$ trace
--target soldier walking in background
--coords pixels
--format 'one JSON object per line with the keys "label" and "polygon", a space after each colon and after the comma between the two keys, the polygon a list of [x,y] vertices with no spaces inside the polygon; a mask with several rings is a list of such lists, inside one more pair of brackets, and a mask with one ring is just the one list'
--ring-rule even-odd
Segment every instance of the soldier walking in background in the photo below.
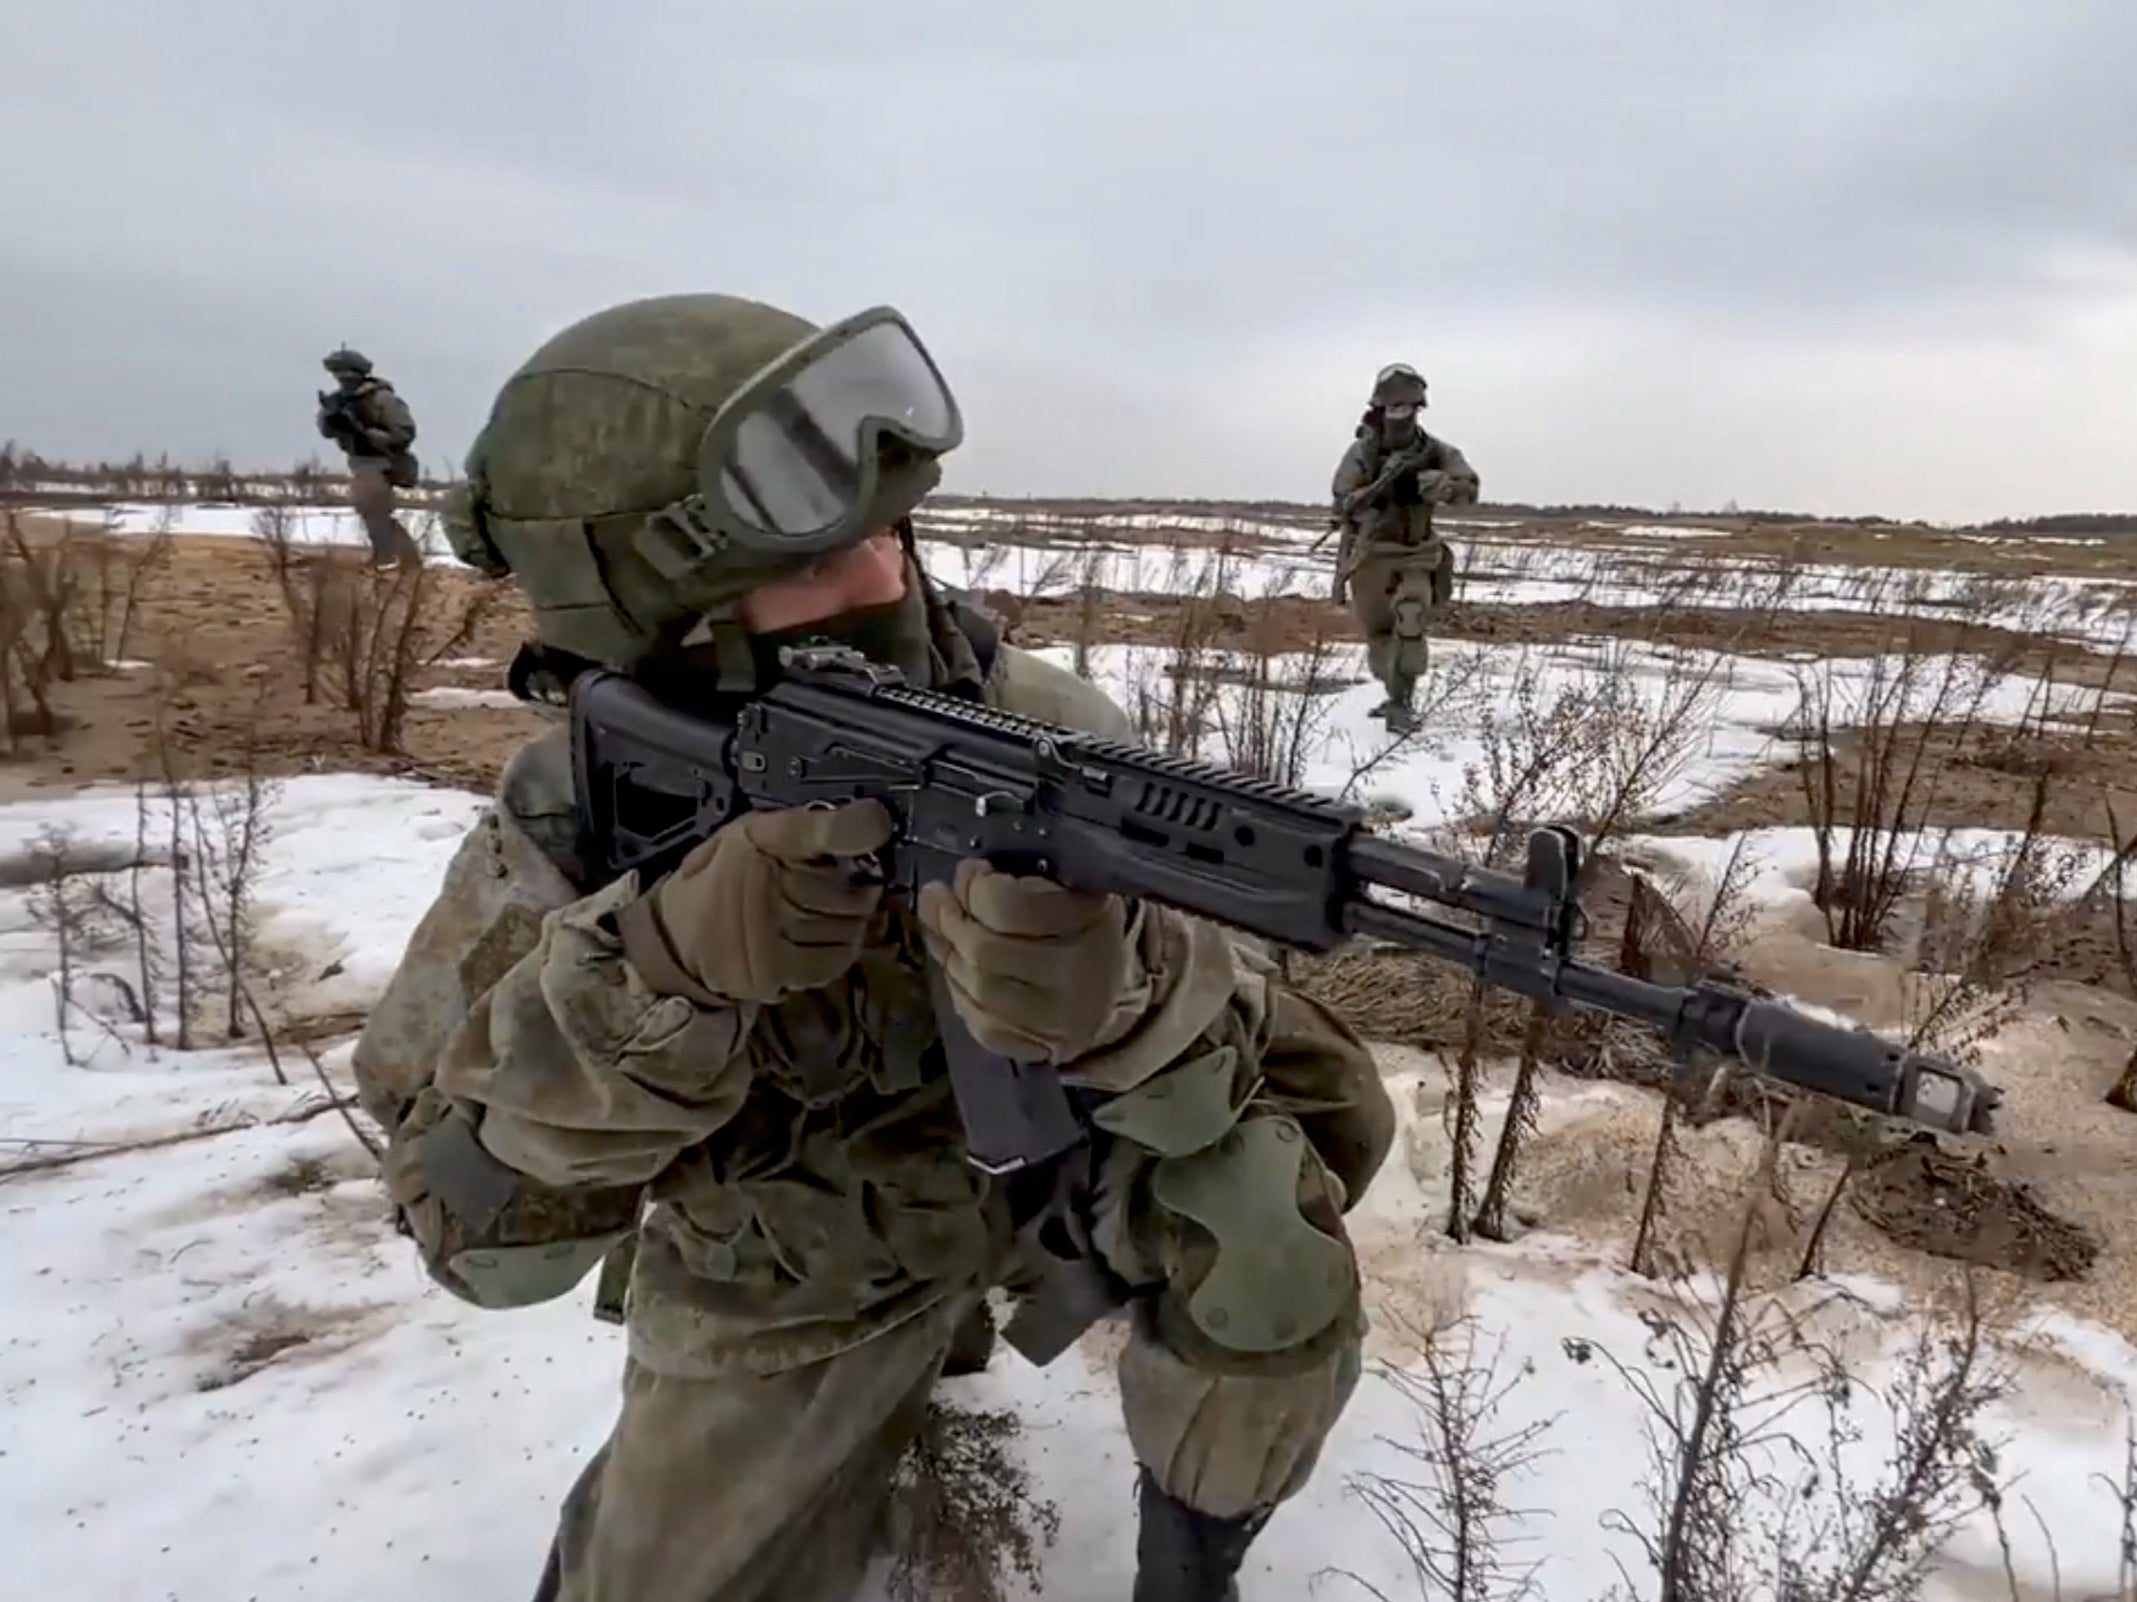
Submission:
{"label": "soldier walking in background", "polygon": [[1479,477],[1456,448],[1426,433],[1416,419],[1426,403],[1426,383],[1412,367],[1397,363],[1381,370],[1355,438],[1336,470],[1332,486],[1335,527],[1341,534],[1332,594],[1339,603],[1347,598],[1367,641],[1369,668],[1386,690],[1386,699],[1371,712],[1399,736],[1414,728],[1413,694],[1427,661],[1426,613],[1452,599],[1453,553],[1432,529],[1433,504],[1473,504],[1479,497]]}
{"label": "soldier walking in background", "polygon": [[420,565],[420,552],[414,540],[395,516],[395,489],[413,488],[418,480],[418,464],[411,450],[417,432],[411,411],[388,382],[376,376],[367,356],[344,347],[326,355],[323,364],[338,386],[319,395],[318,431],[346,454],[350,479],[350,498],[369,539],[374,567],[410,569]]}

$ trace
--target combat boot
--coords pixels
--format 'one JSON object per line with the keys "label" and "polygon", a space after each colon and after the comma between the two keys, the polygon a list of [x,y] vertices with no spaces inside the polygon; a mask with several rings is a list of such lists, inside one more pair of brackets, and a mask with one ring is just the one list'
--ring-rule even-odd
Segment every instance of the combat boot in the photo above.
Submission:
{"label": "combat boot", "polygon": [[1238,1602],[1237,1574],[1246,1552],[1274,1510],[1260,1509],[1225,1520],[1191,1509],[1164,1492],[1145,1468],[1140,1475],[1138,1559],[1132,1602]]}
{"label": "combat boot", "polygon": [[1385,725],[1389,733],[1399,738],[1407,735],[1414,731],[1417,725],[1415,712],[1409,704],[1391,701],[1388,705],[1385,717]]}

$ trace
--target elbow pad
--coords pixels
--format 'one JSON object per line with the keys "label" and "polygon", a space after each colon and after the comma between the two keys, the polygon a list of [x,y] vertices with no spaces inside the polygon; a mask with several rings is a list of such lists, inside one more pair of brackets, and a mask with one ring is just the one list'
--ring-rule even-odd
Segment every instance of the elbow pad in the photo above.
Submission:
{"label": "elbow pad", "polygon": [[639,1186],[550,1189],[509,1167],[482,1147],[471,1113],[429,1088],[422,1093],[388,1144],[385,1178],[403,1228],[416,1240],[428,1274],[456,1297],[487,1310],[530,1306],[569,1294],[635,1228],[643,1194]]}

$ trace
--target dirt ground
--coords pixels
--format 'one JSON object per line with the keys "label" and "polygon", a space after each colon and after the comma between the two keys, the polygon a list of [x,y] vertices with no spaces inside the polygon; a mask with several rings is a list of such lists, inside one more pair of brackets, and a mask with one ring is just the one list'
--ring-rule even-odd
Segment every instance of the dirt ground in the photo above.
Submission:
{"label": "dirt ground", "polygon": [[[309,575],[297,580],[295,612],[264,545],[249,539],[181,535],[138,581],[140,598],[114,668],[52,683],[50,729],[26,707],[14,710],[9,750],[0,754],[0,800],[45,787],[129,781],[158,772],[165,751],[184,773],[236,771],[256,749],[262,770],[276,775],[327,770],[399,772],[488,789],[511,752],[547,725],[548,714],[523,706],[495,706],[453,699],[453,692],[484,691],[502,697],[505,668],[524,633],[524,611],[513,592],[449,567],[426,570],[415,643],[421,663],[409,676],[413,695],[397,750],[375,750],[349,692],[351,655],[374,662],[383,652],[368,628],[399,613],[392,578],[370,574],[357,551],[335,551],[316,559],[334,571],[319,587],[327,602],[314,608]],[[309,609],[325,615],[315,683],[308,696],[303,667]],[[140,542],[121,540],[121,558],[139,559]],[[472,611],[475,619],[465,639],[452,638]]]}

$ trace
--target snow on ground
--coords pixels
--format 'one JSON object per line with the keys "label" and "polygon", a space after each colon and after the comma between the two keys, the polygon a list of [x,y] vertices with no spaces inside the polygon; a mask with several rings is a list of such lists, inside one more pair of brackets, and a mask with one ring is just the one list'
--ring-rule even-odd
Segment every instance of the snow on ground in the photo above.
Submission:
{"label": "snow on ground", "polygon": [[518,709],[527,705],[507,690],[488,688],[468,688],[452,686],[440,686],[413,691],[409,697],[411,704],[442,708],[481,707],[500,709]]}
{"label": "snow on ground", "polygon": [[[286,518],[289,538],[300,543],[347,545],[366,544],[360,521],[345,503],[260,505],[201,503],[188,504],[116,503],[103,511],[113,532],[130,535],[151,535],[165,532],[200,536],[257,537],[262,514],[272,510]],[[95,515],[76,512],[66,514],[81,519]]]}
{"label": "snow on ground", "polygon": [[[0,1179],[0,1297],[10,1312],[0,1344],[0,1493],[18,1594],[215,1602],[238,1598],[517,1602],[531,1591],[560,1496],[610,1420],[622,1344],[587,1312],[590,1287],[557,1304],[508,1314],[473,1311],[426,1284],[346,1129],[302,1083],[281,1090],[249,1051],[150,1052],[140,1039],[84,1068],[62,1061],[52,1025],[51,946],[23,889],[0,889],[0,1020],[7,1064],[0,1165],[78,1150],[70,1142],[196,1136]],[[1468,1307],[1506,1376],[1521,1372],[1504,1424],[1553,1419],[1534,1473],[1511,1486],[1544,1597],[1583,1602],[1639,1561],[1605,1515],[1640,1512],[1641,1411],[1599,1349],[1667,1388],[1646,1324],[1653,1293],[1562,1238],[1457,1252],[1429,1238],[1435,1204],[1403,1154],[1436,1140],[1436,1121],[1416,1118],[1354,1220],[1376,1307],[1415,1306],[1423,1289],[1466,1281]],[[291,780],[275,797],[259,908],[273,929],[302,933],[308,964],[341,968],[350,1001],[374,994],[479,803],[475,797],[366,777]],[[2066,1596],[2112,1589],[2114,1505],[2096,1475],[2116,1475],[2137,1354],[2109,1331],[2044,1318],[2018,1394],[1990,1421],[2054,1541]],[[1044,1372],[1003,1351],[985,1376],[944,1387],[958,1401],[1017,1409],[1038,1488],[1062,1510],[1043,1595],[1069,1602],[1125,1595],[1132,1559],[1129,1464],[1102,1331]],[[1405,1561],[1350,1489],[1357,1474],[1416,1472],[1400,1449],[1418,1438],[1409,1407],[1382,1377],[1367,1377],[1306,1492],[1273,1523],[1248,1565],[1247,1598],[1304,1596],[1340,1565],[1392,1597],[1415,1595]],[[132,798],[98,794],[0,808],[0,855],[11,858],[49,826],[73,826],[78,841],[132,841]],[[1907,1335],[1892,1292],[1866,1285],[1861,1299],[1821,1315],[1874,1377]],[[2029,1518],[2012,1530],[2021,1577],[2044,1584],[2048,1554]],[[1992,1537],[1972,1527],[1954,1556],[1999,1574]],[[1875,1412],[1860,1413],[1859,1467],[1888,1444]],[[1391,1319],[1380,1317],[1375,1355],[1403,1362]],[[345,1074],[345,1046],[326,1054],[328,1071]]]}
{"label": "snow on ground", "polygon": [[[1721,838],[1651,834],[1626,837],[1619,848],[1682,878],[1693,905],[1711,906],[1713,893],[1734,860],[1743,899],[1766,912],[1811,905],[1819,864],[1817,832],[1808,826],[1780,826],[1738,831]],[[1933,872],[1939,881],[1970,897],[1987,897],[2019,865],[2026,838],[2021,830],[1957,827],[1906,831],[1874,839],[1875,860],[1908,875]],[[2078,900],[2116,862],[2115,852],[2093,841],[2053,835],[2036,836],[2028,866],[2045,876],[2044,890],[2068,901]],[[1832,831],[1831,849],[1836,872],[1846,863],[1853,831],[1842,826]]]}
{"label": "snow on ground", "polygon": [[1593,520],[1581,523],[1583,529],[1614,535],[1625,535],[1651,540],[1684,540],[1726,537],[1730,531],[1723,528],[1698,525],[1623,524]]}
{"label": "snow on ground", "polygon": [[[1606,526],[1647,543],[1617,547],[1592,539],[1557,543],[1487,519],[1446,518],[1457,559],[1457,599],[1475,603],[1530,605],[1584,603],[1613,608],[1696,606],[1973,618],[2023,632],[2051,633],[2097,647],[2131,644],[2137,633],[2137,580],[2048,574],[1996,579],[1973,573],[1704,554],[1688,564],[1654,547],[1654,540],[1695,538],[1715,531],[1651,525]],[[951,506],[928,508],[917,520],[924,559],[937,578],[956,586],[1066,596],[1088,582],[1121,593],[1197,595],[1226,592],[1245,598],[1326,593],[1334,543],[1307,550],[1326,530],[1318,521],[1168,512],[1071,513]],[[53,508],[49,515],[107,525],[117,532],[252,536],[262,508],[251,505],[119,503],[105,509]],[[361,526],[344,504],[286,505],[290,536],[301,543],[364,545]],[[434,529],[421,535],[435,560],[452,560]]]}
{"label": "snow on ground", "polygon": [[[255,945],[278,997],[311,1015],[361,1010],[381,991],[452,852],[480,812],[481,800],[459,792],[359,775],[327,774],[281,780],[266,791],[255,888]],[[102,1140],[160,1135],[185,1126],[187,1086],[202,1085],[210,1106],[260,1080],[254,1065],[212,1053],[154,1056],[138,1044],[77,1017],[72,1038],[87,1071],[71,1070],[33,1052],[15,1058],[0,1082],[0,1138],[24,1138],[24,1120],[37,1123],[39,1137]],[[45,797],[0,807],[0,862],[18,863],[58,838],[72,860],[88,863],[101,851],[120,863],[133,859],[136,840],[145,840],[151,866],[142,876],[141,902],[161,944],[162,985],[172,985],[172,949],[171,807],[152,795],[143,814],[131,789],[101,786],[72,796]],[[53,1034],[56,1010],[50,984],[27,976],[49,969],[50,930],[34,912],[31,891],[0,892],[0,1026],[12,1037]],[[225,789],[180,812],[181,846],[193,861],[222,848],[224,814],[234,823],[243,815],[238,792]],[[119,973],[138,989],[139,961],[123,942],[104,955],[77,957],[78,969]],[[86,1007],[110,1000],[109,987],[78,978],[76,993]],[[194,962],[210,965],[212,940],[196,931]],[[123,873],[110,881],[119,896],[128,893]]]}
{"label": "snow on ground", "polygon": [[[1456,640],[1433,642],[1431,672],[1416,694],[1422,728],[1399,743],[1368,713],[1385,695],[1366,670],[1362,646],[1335,644],[1316,664],[1307,652],[1273,656],[1265,669],[1282,729],[1298,728],[1302,763],[1293,780],[1309,789],[1363,800],[1384,797],[1401,802],[1419,827],[1440,824],[1473,809],[1464,802],[1464,774],[1491,772],[1485,718],[1508,727],[1524,704],[1545,715],[1555,703],[1584,710],[1624,731],[1620,745],[1642,746],[1671,709],[1692,707],[1673,760],[1660,765],[1642,810],[1667,818],[1699,804],[1794,745],[1785,728],[1801,704],[1800,667],[1785,662],[1631,641],[1578,639],[1522,648]],[[1963,662],[1950,682],[1966,690],[1944,690],[1948,658],[1921,658],[1911,668],[1911,705],[1960,692],[1984,724],[2086,715],[2093,692],[2009,674],[1976,680]],[[1087,652],[1088,674],[1132,714],[1150,707],[1146,736],[1164,727],[1163,710],[1181,697],[1165,646],[1103,645]],[[1220,687],[1199,756],[1229,766],[1250,766],[1258,718],[1251,693],[1235,682]],[[1897,694],[1898,659],[1850,658],[1819,667],[1820,680],[1830,673],[1836,724],[1878,684],[1888,698]],[[1076,648],[1052,645],[1036,653],[1074,672]],[[1247,670],[1250,658],[1223,659],[1233,672]],[[1322,693],[1303,694],[1309,675]]]}

